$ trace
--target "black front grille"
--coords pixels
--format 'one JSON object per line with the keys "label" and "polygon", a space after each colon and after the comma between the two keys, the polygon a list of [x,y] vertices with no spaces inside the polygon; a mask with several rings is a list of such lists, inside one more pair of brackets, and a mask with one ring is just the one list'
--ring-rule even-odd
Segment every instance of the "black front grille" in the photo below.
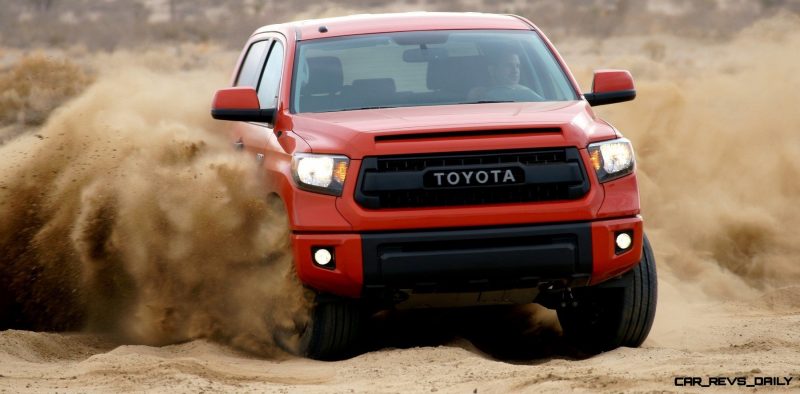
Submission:
{"label": "black front grille", "polygon": [[[580,198],[588,192],[589,184],[577,148],[558,148],[539,150],[488,152],[476,152],[449,154],[381,157],[367,157],[362,162],[355,198],[360,205],[372,209],[472,205],[567,200]],[[434,187],[424,185],[424,175],[431,171],[488,170],[510,167],[521,168],[524,173],[524,181],[513,184],[475,185],[451,187]]]}
{"label": "black front grille", "polygon": [[433,167],[454,167],[463,166],[519,163],[525,165],[531,165],[553,163],[566,163],[566,151],[561,149],[533,152],[503,153],[468,155],[422,157],[378,157],[378,172],[402,171],[421,171]]}

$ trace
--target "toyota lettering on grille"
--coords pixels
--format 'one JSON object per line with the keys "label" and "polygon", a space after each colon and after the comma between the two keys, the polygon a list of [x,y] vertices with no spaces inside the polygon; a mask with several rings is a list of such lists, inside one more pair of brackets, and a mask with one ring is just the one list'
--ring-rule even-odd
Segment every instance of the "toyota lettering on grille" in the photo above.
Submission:
{"label": "toyota lettering on grille", "polygon": [[424,178],[424,183],[426,187],[432,187],[436,188],[449,187],[484,186],[498,185],[517,184],[524,183],[524,171],[518,167],[506,167],[504,168],[474,169],[444,170],[430,171],[425,173]]}

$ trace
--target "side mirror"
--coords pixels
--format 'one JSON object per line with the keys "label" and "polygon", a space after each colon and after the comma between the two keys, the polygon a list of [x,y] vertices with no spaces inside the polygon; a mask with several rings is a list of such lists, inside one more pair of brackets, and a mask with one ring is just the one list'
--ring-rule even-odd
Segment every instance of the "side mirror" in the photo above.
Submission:
{"label": "side mirror", "polygon": [[257,122],[271,123],[274,116],[275,109],[261,109],[256,90],[252,87],[237,87],[222,89],[217,91],[214,97],[212,105],[211,114],[214,119],[234,121]]}
{"label": "side mirror", "polygon": [[591,106],[593,106],[609,104],[633,100],[636,96],[633,79],[630,73],[626,70],[597,70],[594,74],[592,92],[583,94]]}

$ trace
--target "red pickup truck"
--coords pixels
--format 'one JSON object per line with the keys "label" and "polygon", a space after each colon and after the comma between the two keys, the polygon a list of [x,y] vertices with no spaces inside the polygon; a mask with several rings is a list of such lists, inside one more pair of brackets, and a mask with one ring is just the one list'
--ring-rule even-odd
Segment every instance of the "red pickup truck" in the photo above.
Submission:
{"label": "red pickup truck", "polygon": [[655,312],[657,291],[655,261],[643,229],[632,145],[618,130],[595,115],[592,106],[633,100],[636,95],[631,74],[622,70],[596,70],[591,93],[582,93],[565,63],[546,36],[526,18],[508,15],[422,12],[310,20],[261,27],[247,40],[229,87],[216,92],[211,113],[215,119],[235,121],[228,130],[235,146],[261,162],[270,192],[266,197],[281,206],[288,218],[298,280],[317,295],[310,323],[301,328],[300,354],[313,358],[336,359],[355,353],[366,315],[382,309],[537,303],[556,309],[565,335],[579,348],[592,354],[622,346],[638,347],[649,334]]}

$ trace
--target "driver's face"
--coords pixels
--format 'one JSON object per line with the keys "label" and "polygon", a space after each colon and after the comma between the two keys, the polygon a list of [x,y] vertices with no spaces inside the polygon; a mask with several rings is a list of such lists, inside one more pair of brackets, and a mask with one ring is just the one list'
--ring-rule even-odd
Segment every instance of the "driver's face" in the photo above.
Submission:
{"label": "driver's face", "polygon": [[519,83],[520,75],[520,61],[518,55],[514,54],[505,54],[507,55],[502,55],[494,65],[494,74],[495,82],[499,85],[515,85]]}

